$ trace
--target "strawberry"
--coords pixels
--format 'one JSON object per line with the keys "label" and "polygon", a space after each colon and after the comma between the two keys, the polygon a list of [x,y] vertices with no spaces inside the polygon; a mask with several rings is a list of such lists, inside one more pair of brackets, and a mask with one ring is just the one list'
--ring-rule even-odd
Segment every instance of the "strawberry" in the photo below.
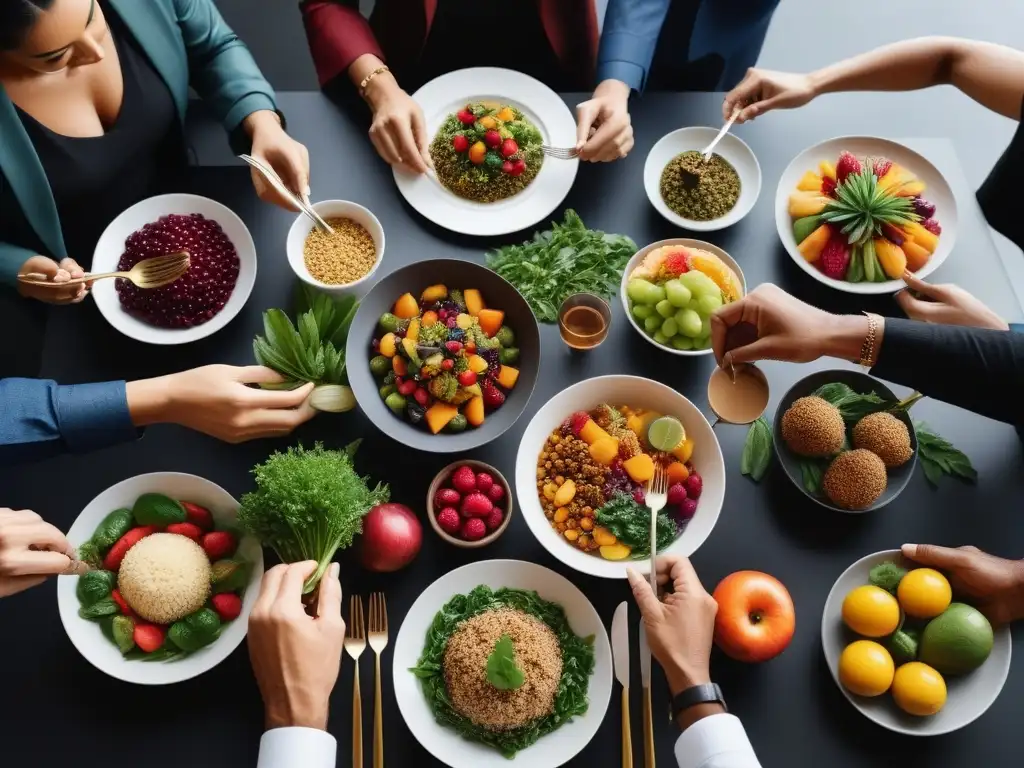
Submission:
{"label": "strawberry", "polygon": [[886,222],[882,224],[882,233],[884,237],[893,243],[898,246],[902,246],[906,239],[905,234],[899,229],[891,223]]}
{"label": "strawberry", "polygon": [[525,161],[521,158],[519,158],[514,161],[512,171],[511,169],[510,175],[517,177],[521,175],[525,170],[526,166]]}
{"label": "strawberry", "polygon": [[242,602],[239,596],[230,592],[215,594],[211,599],[211,604],[214,610],[224,622],[232,621],[240,615],[242,608]]}
{"label": "strawberry", "polygon": [[445,342],[445,347],[446,351],[450,354],[456,355],[462,350],[463,346],[462,342],[455,340]]}
{"label": "strawberry", "polygon": [[844,151],[840,154],[836,167],[837,183],[842,184],[849,175],[854,175],[860,173],[862,169],[861,163],[855,156],[848,152]]}
{"label": "strawberry", "polygon": [[466,136],[457,133],[452,140],[453,147],[456,152],[461,154],[467,151],[469,147],[469,142]]}
{"label": "strawberry", "polygon": [[590,415],[585,411],[577,411],[570,416],[570,427],[573,433],[576,437],[580,436],[582,430],[591,419]]}
{"label": "strawberry", "polygon": [[165,633],[162,628],[154,624],[137,622],[135,626],[133,634],[133,639],[136,645],[144,652],[149,653],[156,651],[163,646],[165,638]]}
{"label": "strawberry", "polygon": [[477,374],[473,371],[468,369],[458,374],[457,380],[460,386],[469,387],[476,383],[477,379]]}
{"label": "strawberry", "polygon": [[893,165],[892,161],[886,158],[882,158],[875,160],[873,170],[875,175],[879,180],[889,172]]}
{"label": "strawberry", "polygon": [[482,539],[487,533],[486,524],[481,518],[472,518],[464,521],[460,530],[460,534],[463,539],[469,541],[476,541]]}
{"label": "strawberry", "polygon": [[510,160],[505,160],[502,165],[502,171],[506,174],[512,175],[515,168],[514,162]]}
{"label": "strawberry", "polygon": [[441,361],[441,368],[446,371],[451,371],[454,367],[454,360],[450,358],[446,358]]}
{"label": "strawberry", "polygon": [[486,493],[490,500],[495,503],[499,502],[504,496],[504,489],[502,485],[495,482]]}
{"label": "strawberry", "polygon": [[450,506],[455,506],[459,504],[461,500],[461,496],[459,492],[453,488],[442,488],[437,491],[434,500],[434,504],[438,509]]}
{"label": "strawberry", "polygon": [[686,490],[688,498],[696,501],[700,496],[702,492],[703,484],[701,476],[697,472],[692,472],[683,483]]}
{"label": "strawberry", "polygon": [[422,387],[417,387],[413,394],[415,401],[421,406],[426,407],[429,400],[429,393]]}
{"label": "strawberry", "polygon": [[121,594],[118,589],[112,589],[111,597],[114,602],[119,606],[120,612],[126,616],[135,617],[136,615]]}
{"label": "strawberry", "polygon": [[940,224],[934,218],[929,218],[921,221],[921,226],[936,236],[941,235],[942,230]]}
{"label": "strawberry", "polygon": [[472,125],[477,121],[475,116],[469,109],[463,109],[457,113],[457,118],[463,125]]}
{"label": "strawberry", "polygon": [[196,525],[190,522],[170,524],[166,529],[167,533],[182,535],[198,543],[203,535],[203,531]]}
{"label": "strawberry", "polygon": [[501,154],[504,158],[508,158],[520,151],[517,143],[513,138],[508,138],[503,141],[501,145]]}
{"label": "strawberry", "polygon": [[493,504],[488,496],[478,491],[469,494],[463,499],[461,507],[461,513],[464,518],[475,517],[484,517],[488,515],[493,508]]}
{"label": "strawberry", "polygon": [[486,131],[484,135],[484,141],[487,146],[491,148],[495,148],[502,144],[501,136],[497,130],[492,129]]}
{"label": "strawberry", "polygon": [[837,185],[835,180],[830,177],[826,176],[822,179],[821,194],[828,197],[836,197],[836,189]]}
{"label": "strawberry", "polygon": [[210,560],[215,561],[228,557],[233,553],[236,547],[235,537],[227,531],[214,531],[204,535],[201,541],[201,545]]}
{"label": "strawberry", "polygon": [[476,489],[476,478],[472,468],[466,464],[456,469],[451,478],[451,483],[455,490],[463,494],[473,493]]}
{"label": "strawberry", "polygon": [[209,531],[213,529],[214,525],[212,515],[208,509],[193,503],[185,501],[180,502],[186,513],[187,522],[194,524],[204,531]]}
{"label": "strawberry", "polygon": [[442,530],[452,536],[457,535],[462,525],[462,520],[458,512],[454,507],[449,506],[441,509],[437,516],[437,521]]}
{"label": "strawberry", "polygon": [[495,507],[487,516],[484,520],[486,526],[489,531],[494,531],[501,525],[504,519],[504,512],[499,508]]}
{"label": "strawberry", "polygon": [[851,256],[849,247],[844,237],[840,236],[833,236],[825,246],[817,263],[822,273],[833,279],[840,280],[845,279]]}
{"label": "strawberry", "polygon": [[142,539],[158,530],[156,526],[144,526],[131,529],[127,532],[113,545],[104,558],[103,564],[104,570],[118,571],[121,563],[128,550]]}
{"label": "strawberry", "polygon": [[494,484],[493,478],[488,472],[481,472],[476,474],[476,486],[479,491],[486,494]]}
{"label": "strawberry", "polygon": [[683,483],[677,482],[668,488],[666,503],[672,506],[679,506],[688,498],[686,489]]}
{"label": "strawberry", "polygon": [[487,378],[482,387],[482,393],[485,406],[492,409],[500,407],[505,401],[506,397],[495,385],[492,380]]}

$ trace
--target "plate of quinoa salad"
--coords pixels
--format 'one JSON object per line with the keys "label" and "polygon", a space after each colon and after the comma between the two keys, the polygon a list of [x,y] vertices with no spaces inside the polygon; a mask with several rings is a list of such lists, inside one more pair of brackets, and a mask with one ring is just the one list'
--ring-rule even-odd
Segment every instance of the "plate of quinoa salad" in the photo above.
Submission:
{"label": "plate of quinoa salad", "polygon": [[240,218],[224,205],[204,197],[188,194],[167,194],[146,199],[125,210],[107,226],[97,243],[90,271],[96,273],[128,270],[141,260],[186,250],[190,253],[190,266],[184,275],[168,285],[148,290],[139,289],[126,279],[101,280],[94,284],[92,294],[100,311],[110,324],[127,336],[146,343],[165,345],[188,343],[211,335],[222,328],[236,316],[250,295],[256,276],[256,249],[250,233]]}
{"label": "plate of quinoa salad", "polygon": [[606,713],[611,693],[612,664],[609,640],[599,616],[587,597],[566,578],[540,565],[514,560],[478,561],[451,571],[426,588],[410,609],[399,631],[394,650],[393,674],[396,699],[407,726],[423,747],[441,762],[454,768],[484,768],[508,765],[511,758],[535,768],[553,768],[567,763],[591,741]]}
{"label": "plate of quinoa salad", "polygon": [[576,125],[571,111],[554,91],[533,78],[511,70],[484,67],[459,70],[432,80],[412,95],[424,110],[431,158],[436,169],[431,173],[416,176],[396,167],[394,174],[399,190],[413,208],[438,225],[455,232],[472,235],[497,235],[520,231],[546,219],[564,199],[574,182],[579,160],[562,161],[544,157],[540,146],[571,147],[576,144]]}
{"label": "plate of quinoa salad", "polygon": [[725,466],[716,434],[695,404],[664,384],[638,377],[614,375],[586,379],[560,392],[539,410],[524,432],[517,455],[515,484],[522,515],[538,540],[555,557],[580,572],[608,578],[625,578],[626,567],[648,572],[650,560],[650,513],[645,503],[646,487],[659,465],[669,475],[669,497],[657,523],[657,552],[690,555],[706,540],[717,521],[724,500]]}

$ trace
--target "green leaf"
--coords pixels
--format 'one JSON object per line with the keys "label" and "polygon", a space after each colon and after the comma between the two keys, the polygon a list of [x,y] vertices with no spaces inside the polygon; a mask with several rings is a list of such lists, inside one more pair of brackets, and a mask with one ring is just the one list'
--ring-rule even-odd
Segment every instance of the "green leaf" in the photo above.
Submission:
{"label": "green leaf", "polygon": [[936,487],[943,474],[952,476],[969,483],[975,483],[978,477],[969,457],[935,432],[924,422],[914,422],[919,446],[919,459],[927,480]]}
{"label": "green leaf", "polygon": [[156,493],[148,493],[140,496],[136,501],[132,509],[132,515],[139,526],[165,526],[186,521],[187,516],[183,507],[178,501],[162,494]]}
{"label": "green leaf", "polygon": [[800,459],[799,464],[801,471],[803,488],[809,493],[815,495],[820,494],[824,472],[821,462],[809,459]]}
{"label": "green leaf", "polygon": [[250,564],[239,559],[221,559],[211,565],[211,583],[213,593],[236,592],[244,588],[248,583],[250,572]]}
{"label": "green leaf", "polygon": [[134,526],[133,514],[130,509],[122,508],[109,513],[100,524],[90,539],[101,553],[105,553],[119,539]]}
{"label": "green leaf", "polygon": [[106,597],[87,606],[82,606],[79,610],[79,617],[86,619],[96,619],[104,616],[113,615],[119,612],[119,608],[112,598]]}
{"label": "green leaf", "polygon": [[[596,521],[614,534],[617,539],[631,548],[632,559],[645,559],[650,557],[651,548],[650,537],[650,510],[644,505],[638,504],[629,493],[617,493],[596,511]],[[656,546],[659,553],[671,545],[678,535],[678,528],[668,515],[663,511],[658,513],[656,521]]]}
{"label": "green leaf", "polygon": [[753,481],[758,482],[762,479],[770,464],[772,456],[772,427],[763,416],[753,422],[748,430],[741,458],[741,474],[750,476]]}
{"label": "green leaf", "polygon": [[487,661],[486,670],[487,681],[498,690],[515,690],[522,686],[525,681],[524,672],[517,665],[515,661],[514,647],[511,637],[504,633],[496,643],[494,648]]}
{"label": "green leaf", "polygon": [[180,649],[187,652],[193,652],[211,643],[217,638],[221,623],[219,616],[211,608],[201,608],[196,612],[173,624],[168,631],[168,638]]}
{"label": "green leaf", "polygon": [[114,642],[122,653],[126,654],[135,647],[134,636],[135,621],[129,616],[118,615],[113,617],[111,625],[111,635]]}
{"label": "green leaf", "polygon": [[93,570],[79,576],[76,588],[76,594],[82,607],[89,607],[105,599],[109,598],[117,582],[117,575],[111,571],[101,570]]}

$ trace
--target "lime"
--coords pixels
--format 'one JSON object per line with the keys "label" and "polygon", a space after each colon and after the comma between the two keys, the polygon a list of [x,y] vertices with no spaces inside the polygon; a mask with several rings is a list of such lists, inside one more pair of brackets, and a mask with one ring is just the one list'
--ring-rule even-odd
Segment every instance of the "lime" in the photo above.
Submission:
{"label": "lime", "polygon": [[656,450],[668,452],[676,448],[685,438],[685,431],[680,421],[672,416],[664,416],[653,421],[648,429],[647,438],[649,444]]}

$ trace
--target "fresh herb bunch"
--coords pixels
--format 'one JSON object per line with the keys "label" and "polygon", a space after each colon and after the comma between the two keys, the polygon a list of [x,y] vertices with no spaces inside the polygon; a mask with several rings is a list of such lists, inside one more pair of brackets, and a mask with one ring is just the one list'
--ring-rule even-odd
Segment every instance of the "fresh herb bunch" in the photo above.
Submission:
{"label": "fresh herb bunch", "polygon": [[486,669],[486,676],[489,683],[498,690],[515,690],[522,686],[525,681],[524,671],[516,664],[514,646],[511,637],[507,634],[502,634],[488,658]]}
{"label": "fresh herb bunch", "polygon": [[762,416],[752,423],[745,442],[741,458],[741,474],[750,476],[755,482],[760,482],[769,467],[773,453],[773,441],[772,428],[769,422]]}
{"label": "fresh herb bunch", "polygon": [[623,268],[636,251],[636,244],[629,237],[586,229],[576,211],[567,209],[563,224],[553,223],[551,230],[535,233],[534,238],[519,245],[504,246],[487,255],[487,266],[514,285],[525,298],[539,321],[557,323],[559,306],[571,294],[587,291],[609,300],[618,289]]}
{"label": "fresh herb bunch", "polygon": [[317,560],[317,568],[304,585],[304,593],[311,592],[320,580],[338,550],[350,546],[355,535],[361,532],[361,520],[373,506],[389,500],[389,487],[379,482],[372,490],[368,485],[368,478],[358,476],[353,464],[353,457],[359,443],[358,439],[341,451],[325,450],[320,442],[310,451],[299,445],[273,454],[262,464],[253,468],[257,489],[242,496],[238,517],[240,526],[276,552],[283,563]]}
{"label": "fresh herb bunch", "polygon": [[[592,636],[582,638],[574,634],[561,606],[543,599],[534,591],[505,588],[494,590],[481,584],[465,595],[456,595],[440,609],[428,630],[423,651],[416,666],[410,669],[419,679],[429,706],[438,724],[451,728],[465,738],[494,748],[510,759],[518,752],[530,746],[574,717],[585,714],[589,705],[587,695],[589,683],[595,664]],[[556,636],[562,653],[562,671],[552,712],[522,727],[503,731],[494,731],[476,724],[455,710],[448,696],[444,673],[443,660],[449,639],[463,622],[481,613],[504,608],[518,610],[535,617],[548,626]]]}
{"label": "fresh herb bunch", "polygon": [[881,187],[874,172],[874,162],[868,160],[858,173],[849,175],[836,189],[836,198],[825,207],[821,219],[839,227],[851,246],[862,245],[874,237],[883,235],[883,226],[900,227],[921,218],[914,212],[911,198],[897,196],[894,190]]}
{"label": "fresh herb bunch", "polygon": [[933,486],[937,486],[942,475],[946,474],[957,477],[967,482],[973,483],[977,481],[977,473],[966,455],[932,430],[924,421],[914,421],[918,441],[919,459],[926,477]]}
{"label": "fresh herb bunch", "polygon": [[[651,553],[650,538],[650,510],[645,506],[638,504],[631,495],[624,493],[617,493],[596,511],[596,519],[599,524],[609,530],[617,539],[631,548],[631,558],[636,559],[649,558]],[[678,526],[662,511],[657,514],[656,531],[657,550],[661,552],[672,544],[678,534]]]}

